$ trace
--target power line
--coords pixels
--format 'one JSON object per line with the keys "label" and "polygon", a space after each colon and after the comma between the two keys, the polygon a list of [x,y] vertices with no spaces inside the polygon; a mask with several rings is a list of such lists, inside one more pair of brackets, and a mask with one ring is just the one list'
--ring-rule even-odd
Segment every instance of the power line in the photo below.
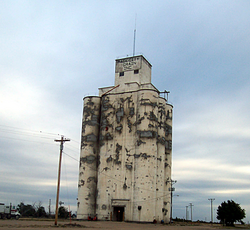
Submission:
{"label": "power line", "polygon": [[65,152],[64,150],[63,153],[72,159],[78,162],[79,164],[79,160],[73,157],[66,153]]}
{"label": "power line", "polygon": [[[24,140],[26,139],[12,137],[0,136],[2,138],[14,140],[20,141],[31,142],[39,143],[44,144],[50,144],[53,145],[50,143],[44,142],[32,140]],[[47,139],[51,139],[53,138],[49,138]]]}
{"label": "power line", "polygon": [[38,133],[42,133],[47,135],[51,135],[55,136],[55,135],[57,136],[61,134],[59,134],[53,133],[41,131],[42,130],[37,131],[39,130],[33,130],[25,129],[17,127],[2,125],[0,125],[0,127],[5,127],[11,129],[17,130],[21,130],[21,132],[25,132]]}

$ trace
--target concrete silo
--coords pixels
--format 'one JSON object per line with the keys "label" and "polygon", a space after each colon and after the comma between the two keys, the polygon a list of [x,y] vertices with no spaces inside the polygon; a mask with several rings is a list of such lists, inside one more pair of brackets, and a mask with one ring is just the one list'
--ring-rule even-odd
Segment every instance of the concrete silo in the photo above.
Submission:
{"label": "concrete silo", "polygon": [[151,64],[141,55],[116,60],[115,81],[115,86],[102,88],[99,89],[99,97],[88,97],[84,99],[84,103],[81,156],[79,172],[78,210],[77,219],[86,219],[88,215],[92,216],[97,215],[98,219],[105,220],[118,220],[142,222],[152,222],[153,220],[169,222],[170,218],[170,186],[172,158],[172,107],[165,98],[160,97],[160,93],[151,82]]}

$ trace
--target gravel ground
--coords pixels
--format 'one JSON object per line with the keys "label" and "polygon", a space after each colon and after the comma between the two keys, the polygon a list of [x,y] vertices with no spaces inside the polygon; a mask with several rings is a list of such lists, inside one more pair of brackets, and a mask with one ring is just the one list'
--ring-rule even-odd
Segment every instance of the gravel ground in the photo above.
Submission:
{"label": "gravel ground", "polygon": [[[66,221],[59,220],[56,227],[53,220],[36,220],[20,219],[18,220],[0,220],[0,230],[5,230],[16,229],[21,230],[26,229],[30,230],[59,229],[70,230],[75,229],[79,229],[94,230],[98,229],[107,230],[137,230],[141,229],[146,230],[188,230],[207,230],[211,229],[215,230],[223,227],[220,225],[203,224],[195,223],[191,224],[179,223],[175,223],[170,225],[137,223],[118,222],[104,221],[106,222],[100,221],[72,221]],[[227,229],[224,226],[223,229]]]}

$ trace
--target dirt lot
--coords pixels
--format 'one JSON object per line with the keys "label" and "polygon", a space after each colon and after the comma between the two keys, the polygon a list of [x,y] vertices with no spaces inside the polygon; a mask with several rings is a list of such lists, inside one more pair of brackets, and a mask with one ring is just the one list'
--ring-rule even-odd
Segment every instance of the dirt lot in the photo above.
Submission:
{"label": "dirt lot", "polygon": [[20,219],[18,220],[0,220],[0,230],[5,230],[16,229],[21,230],[26,229],[30,230],[59,229],[70,230],[75,229],[79,229],[94,230],[98,229],[107,230],[137,230],[141,229],[146,230],[187,230],[207,230],[211,229],[215,230],[222,227],[220,225],[200,224],[196,223],[192,224],[184,225],[184,223],[174,224],[170,225],[154,224],[130,223],[124,222],[116,222],[104,221],[106,222],[99,221],[95,222],[81,221],[64,221],[58,220],[58,226],[55,226],[53,220],[36,220]]}

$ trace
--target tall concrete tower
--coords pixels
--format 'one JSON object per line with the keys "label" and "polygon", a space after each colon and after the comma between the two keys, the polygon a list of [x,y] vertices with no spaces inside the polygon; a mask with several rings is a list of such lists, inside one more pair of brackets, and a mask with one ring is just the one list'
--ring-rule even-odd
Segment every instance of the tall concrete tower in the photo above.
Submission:
{"label": "tall concrete tower", "polygon": [[158,221],[164,220],[165,223],[170,221],[171,197],[171,189],[172,141],[172,112],[173,106],[169,104],[165,98],[160,97],[160,93],[151,82],[151,64],[141,55],[116,60],[115,77],[115,86],[99,88],[99,96],[89,96],[84,98],[80,163],[79,169],[78,202],[77,219],[84,219],[95,216],[100,220],[112,220],[144,222],[152,222],[154,219]]}

